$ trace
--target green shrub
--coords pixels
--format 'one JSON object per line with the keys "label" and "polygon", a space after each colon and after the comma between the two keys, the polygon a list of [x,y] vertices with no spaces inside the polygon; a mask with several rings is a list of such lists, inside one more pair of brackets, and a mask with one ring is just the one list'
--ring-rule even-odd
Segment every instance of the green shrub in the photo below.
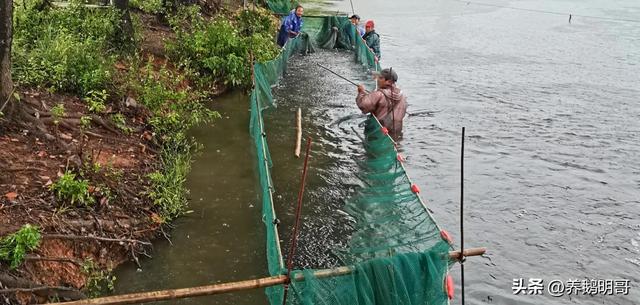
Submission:
{"label": "green shrub", "polygon": [[91,125],[92,119],[90,116],[89,116],[82,116],[80,119],[80,126],[82,131],[88,130]]}
{"label": "green shrub", "polygon": [[[170,20],[176,35],[176,40],[167,44],[167,49],[172,56],[177,59],[185,66],[196,69],[204,75],[208,74],[223,78],[225,84],[238,87],[249,87],[251,83],[251,64],[250,57],[252,53],[256,61],[264,61],[274,59],[279,51],[274,42],[275,27],[268,10],[242,11],[236,15],[232,22],[223,17],[218,17],[207,23],[192,7],[182,11]],[[191,26],[184,27],[185,23]]]}
{"label": "green shrub", "polygon": [[83,263],[82,267],[82,271],[87,277],[87,279],[83,290],[89,298],[93,298],[98,297],[105,292],[112,292],[115,287],[116,275],[111,274],[110,270],[104,270],[101,268],[90,259],[88,259]]}
{"label": "green shrub", "polygon": [[106,88],[111,82],[116,51],[122,45],[117,43],[117,30],[119,22],[119,13],[112,9],[91,10],[73,1],[69,7],[52,9],[42,4],[43,0],[23,0],[16,4],[16,10],[14,15],[13,58],[14,77],[20,84],[50,88],[56,91],[83,93],[93,90]]}
{"label": "green shrub", "polygon": [[51,112],[53,119],[53,123],[57,125],[64,116],[65,115],[65,111],[64,104],[60,103],[51,108]]}
{"label": "green shrub", "polygon": [[256,33],[267,34],[272,34],[276,32],[279,25],[278,20],[273,18],[271,11],[264,9],[259,9],[255,10],[243,10],[233,16],[241,34],[248,37]]}
{"label": "green shrub", "polygon": [[191,99],[196,103],[200,93],[184,88],[179,90],[180,83],[184,81],[184,77],[178,73],[174,73],[164,66],[160,67],[159,71],[155,71],[153,64],[154,58],[149,58],[144,69],[146,72],[143,77],[134,84],[134,88],[138,93],[138,100],[145,106],[154,113],[160,114],[164,110],[171,104],[183,104],[188,103]]}
{"label": "green shrub", "polygon": [[147,13],[154,14],[163,13],[167,11],[163,5],[163,0],[130,0],[129,3],[130,7],[135,8],[137,8]]}
{"label": "green shrub", "polygon": [[116,127],[125,133],[128,134],[132,133],[133,129],[132,128],[127,126],[125,116],[120,113],[115,114],[111,115],[111,119],[113,123],[114,123]]}
{"label": "green shrub", "polygon": [[101,113],[106,110],[105,102],[107,101],[108,95],[105,90],[92,90],[87,93],[84,99],[90,111],[96,113]]}
{"label": "green shrub", "polygon": [[153,65],[154,58],[150,58],[144,68],[146,72],[142,78],[130,77],[127,83],[131,90],[124,90],[136,92],[138,101],[150,110],[153,114],[149,122],[155,132],[165,137],[170,137],[177,133],[183,132],[197,124],[209,122],[218,117],[218,113],[207,108],[201,101],[206,94],[194,88],[184,85],[186,82],[184,74],[170,70],[165,65],[156,70]]}
{"label": "green shrub", "polygon": [[0,260],[6,261],[10,263],[10,268],[14,269],[20,265],[27,253],[36,249],[40,243],[41,235],[38,227],[26,224],[18,231],[0,239]]}
{"label": "green shrub", "polygon": [[158,170],[148,175],[151,185],[147,194],[154,204],[159,210],[161,216],[165,221],[169,221],[185,213],[187,202],[186,196],[187,192],[184,186],[186,180],[186,176],[190,170],[192,159],[192,151],[198,147],[193,139],[189,139],[183,134],[180,136],[173,136],[171,140],[166,142],[161,153],[162,166],[162,170]]}
{"label": "green shrub", "polygon": [[68,171],[67,171],[54,183],[49,187],[51,189],[59,200],[69,201],[71,205],[78,203],[86,206],[90,206],[96,201],[89,192],[89,181],[82,179],[76,179],[76,175]]}

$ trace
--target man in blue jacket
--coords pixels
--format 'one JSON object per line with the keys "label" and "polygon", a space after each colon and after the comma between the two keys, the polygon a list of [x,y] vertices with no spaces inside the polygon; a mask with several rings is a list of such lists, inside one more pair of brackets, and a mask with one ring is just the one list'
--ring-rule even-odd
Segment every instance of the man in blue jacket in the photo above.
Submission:
{"label": "man in blue jacket", "polygon": [[300,33],[301,28],[303,24],[302,16],[304,10],[301,5],[297,5],[295,9],[291,11],[289,15],[284,18],[278,34],[277,41],[278,45],[284,46],[288,39],[297,37]]}

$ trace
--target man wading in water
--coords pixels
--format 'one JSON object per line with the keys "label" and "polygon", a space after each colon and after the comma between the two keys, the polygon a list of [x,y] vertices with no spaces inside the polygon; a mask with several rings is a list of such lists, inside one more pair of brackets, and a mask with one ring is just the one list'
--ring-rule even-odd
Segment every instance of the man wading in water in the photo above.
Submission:
{"label": "man wading in water", "polygon": [[371,113],[376,116],[382,125],[388,129],[393,138],[397,140],[401,137],[403,119],[408,105],[405,97],[400,89],[396,85],[398,77],[395,71],[391,68],[387,68],[382,70],[377,76],[378,89],[370,93],[367,92],[362,84],[358,85],[358,94],[356,98],[356,103],[362,112],[366,114]]}

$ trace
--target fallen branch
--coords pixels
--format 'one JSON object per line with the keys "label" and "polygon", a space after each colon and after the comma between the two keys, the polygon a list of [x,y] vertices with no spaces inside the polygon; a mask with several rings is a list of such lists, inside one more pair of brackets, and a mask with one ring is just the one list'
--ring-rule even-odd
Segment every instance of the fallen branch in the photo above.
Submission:
{"label": "fallen branch", "polygon": [[43,234],[41,238],[50,239],[59,239],[82,240],[96,240],[100,241],[124,243],[129,243],[146,245],[150,245],[152,243],[133,239],[119,239],[102,237],[92,236],[79,236],[75,235],[55,234]]}
{"label": "fallen branch", "polygon": [[88,131],[84,131],[85,134],[88,135],[98,138],[102,138],[101,139],[105,138],[105,136],[92,132]]}

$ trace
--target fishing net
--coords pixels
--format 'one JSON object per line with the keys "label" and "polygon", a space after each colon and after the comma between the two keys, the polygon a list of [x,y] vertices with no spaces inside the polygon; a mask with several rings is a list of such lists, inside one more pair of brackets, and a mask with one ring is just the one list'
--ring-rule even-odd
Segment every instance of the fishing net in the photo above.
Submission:
{"label": "fishing net", "polygon": [[346,203],[344,210],[355,219],[355,229],[347,248],[338,251],[342,262],[352,268],[352,272],[345,275],[324,277],[323,273],[318,274],[311,270],[303,270],[304,280],[293,277],[292,288],[295,294],[287,299],[289,304],[328,304],[343,305],[448,304],[448,298],[443,285],[449,266],[449,243],[442,238],[441,232],[406,173],[393,141],[386,133],[375,117],[370,117],[365,123],[364,149],[358,163],[358,175],[362,182],[362,187]]}
{"label": "fishing net", "polygon": [[[355,230],[347,247],[335,251],[349,271],[337,276],[322,276],[333,273],[314,270],[295,271],[286,304],[335,304],[362,305],[385,304],[447,304],[448,299],[443,286],[445,276],[449,266],[448,250],[450,245],[442,239],[440,230],[409,180],[393,142],[375,118],[371,117],[366,121],[363,150],[358,162],[359,168],[357,175],[362,180],[362,186],[355,195],[347,201],[345,209],[355,220]],[[356,60],[370,69],[380,69],[372,53],[366,46],[346,17],[306,18],[303,30],[305,34],[288,41],[277,58],[271,61],[254,64],[254,87],[250,96],[251,113],[250,130],[256,150],[263,218],[266,229],[267,260],[270,275],[286,274],[284,265],[273,202],[273,182],[270,175],[271,162],[262,112],[274,106],[271,89],[286,72],[287,60],[295,54],[313,51],[313,45],[324,48],[342,48],[354,50]],[[283,305],[283,286],[267,288],[267,295],[271,305]],[[289,12],[290,1],[268,1],[270,8],[277,12]]]}
{"label": "fishing net", "polygon": [[286,14],[290,12],[295,6],[295,4],[293,1],[283,0],[268,0],[266,2],[270,10],[271,10],[276,13],[282,14]]}

